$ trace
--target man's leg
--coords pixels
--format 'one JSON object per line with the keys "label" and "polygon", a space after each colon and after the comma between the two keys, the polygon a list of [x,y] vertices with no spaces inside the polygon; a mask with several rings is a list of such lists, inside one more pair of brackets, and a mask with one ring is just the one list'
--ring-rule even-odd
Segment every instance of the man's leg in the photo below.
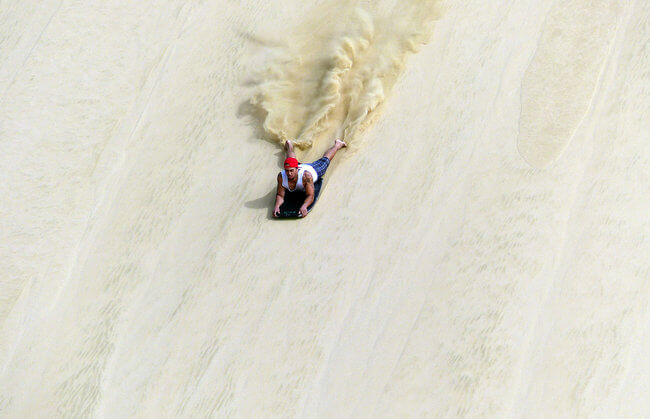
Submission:
{"label": "man's leg", "polygon": [[285,148],[287,156],[287,158],[297,158],[296,155],[293,150],[293,145],[291,141],[289,140],[288,139],[285,143]]}
{"label": "man's leg", "polygon": [[326,157],[331,161],[338,150],[347,146],[347,144],[341,140],[337,139],[332,147],[325,152],[324,157]]}

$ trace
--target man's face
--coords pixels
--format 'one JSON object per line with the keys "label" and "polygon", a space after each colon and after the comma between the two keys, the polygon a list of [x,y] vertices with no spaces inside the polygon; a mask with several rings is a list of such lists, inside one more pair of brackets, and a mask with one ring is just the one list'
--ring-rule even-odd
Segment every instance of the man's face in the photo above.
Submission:
{"label": "man's face", "polygon": [[297,168],[296,168],[293,167],[285,169],[288,178],[293,181],[294,180],[297,178],[298,170]]}

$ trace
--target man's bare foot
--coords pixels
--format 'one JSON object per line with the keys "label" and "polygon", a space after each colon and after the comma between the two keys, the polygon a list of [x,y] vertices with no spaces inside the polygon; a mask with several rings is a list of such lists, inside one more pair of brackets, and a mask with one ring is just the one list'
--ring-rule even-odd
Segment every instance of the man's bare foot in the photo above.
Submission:
{"label": "man's bare foot", "polygon": [[338,150],[342,148],[347,147],[347,145],[344,141],[337,139],[336,139],[333,146],[325,152],[324,157],[326,157],[331,161]]}
{"label": "man's bare foot", "polygon": [[286,140],[284,145],[286,152],[286,154],[288,158],[297,158],[297,157],[294,151],[294,146],[292,141],[290,140]]}

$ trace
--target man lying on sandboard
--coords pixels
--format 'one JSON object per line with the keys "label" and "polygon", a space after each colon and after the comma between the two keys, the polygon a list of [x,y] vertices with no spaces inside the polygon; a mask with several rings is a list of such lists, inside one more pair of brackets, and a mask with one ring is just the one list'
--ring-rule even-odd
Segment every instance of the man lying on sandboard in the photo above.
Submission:
{"label": "man lying on sandboard", "polygon": [[277,218],[294,218],[305,217],[311,209],[319,195],[323,177],[333,157],[339,149],[346,147],[346,143],[340,140],[335,140],[334,145],[324,153],[323,157],[311,163],[301,165],[296,158],[291,141],[286,140],[285,146],[287,157],[284,162],[284,169],[277,175],[277,195],[273,215]]}

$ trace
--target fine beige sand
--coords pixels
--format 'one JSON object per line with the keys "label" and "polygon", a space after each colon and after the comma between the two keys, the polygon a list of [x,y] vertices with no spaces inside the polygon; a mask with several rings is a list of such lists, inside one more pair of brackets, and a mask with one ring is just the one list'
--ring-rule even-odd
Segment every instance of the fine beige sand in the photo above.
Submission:
{"label": "fine beige sand", "polygon": [[[422,0],[340,1],[110,0],[101,2],[7,0],[0,3],[0,418],[144,417],[650,417],[650,2],[642,0]],[[274,220],[271,214],[285,139],[297,140],[301,162],[319,158],[339,135],[350,144],[333,159],[318,203],[304,220]]]}

